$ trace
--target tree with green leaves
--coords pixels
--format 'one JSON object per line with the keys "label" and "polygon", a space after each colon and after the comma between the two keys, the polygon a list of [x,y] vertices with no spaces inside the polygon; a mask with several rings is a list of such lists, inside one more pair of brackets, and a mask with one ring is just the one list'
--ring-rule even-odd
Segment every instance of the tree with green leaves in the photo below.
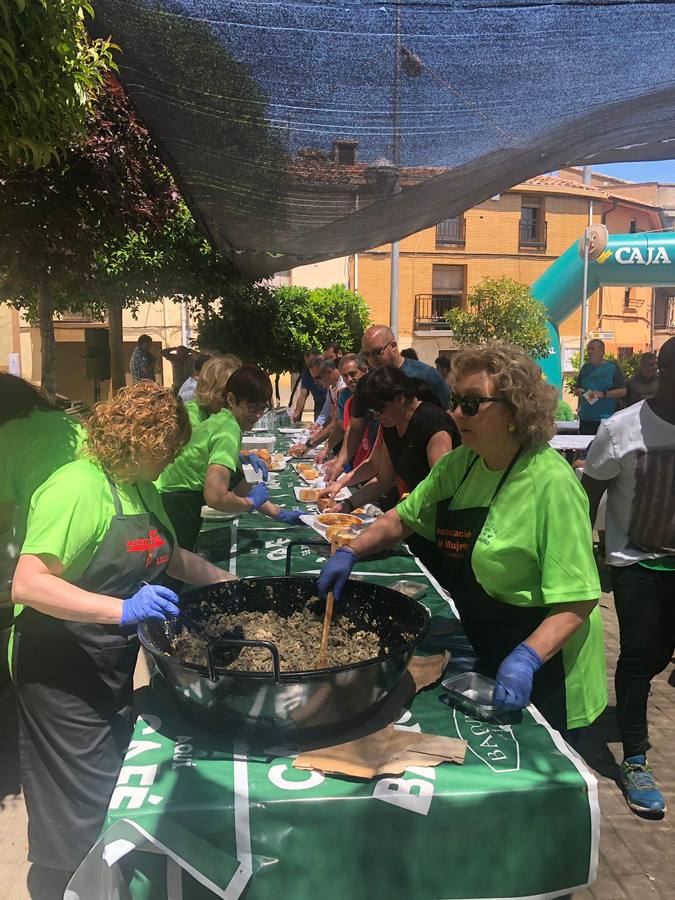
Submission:
{"label": "tree with green leaves", "polygon": [[333,341],[338,342],[347,351],[359,348],[362,335],[369,323],[369,311],[362,297],[339,284],[327,288],[309,289],[297,286],[274,288],[264,283],[253,284],[243,279],[231,278],[229,287],[216,302],[202,307],[198,315],[198,345],[237,354],[246,362],[254,363],[277,376],[284,371],[298,371],[302,366],[303,353],[315,347],[320,348]]}
{"label": "tree with green leaves", "polygon": [[505,277],[500,279],[485,279],[468,297],[469,310],[451,310],[445,317],[452,331],[455,342],[461,346],[482,344],[494,341],[507,342],[518,346],[535,359],[548,355],[550,348],[546,309],[531,293],[529,286]]}
{"label": "tree with green leaves", "polygon": [[117,47],[106,39],[90,40],[85,27],[86,16],[94,17],[91,5],[81,0],[0,0],[0,159],[0,165],[7,167],[22,165],[39,168],[59,159],[69,146],[85,138],[93,103],[101,91],[106,70],[116,68],[112,54]]}
{"label": "tree with green leaves", "polygon": [[[93,110],[87,141],[69,147],[58,162],[37,170],[24,166],[0,169],[1,190],[0,219],[0,298],[25,312],[29,320],[39,323],[42,349],[42,387],[50,398],[56,393],[55,347],[53,317],[58,312],[87,312],[96,305],[98,280],[101,276],[101,253],[123,241],[129,231],[160,229],[176,208],[180,199],[170,176],[157,155],[146,129],[137,119],[120,85],[111,79]],[[108,306],[112,344],[121,346],[122,296],[110,292]]]}

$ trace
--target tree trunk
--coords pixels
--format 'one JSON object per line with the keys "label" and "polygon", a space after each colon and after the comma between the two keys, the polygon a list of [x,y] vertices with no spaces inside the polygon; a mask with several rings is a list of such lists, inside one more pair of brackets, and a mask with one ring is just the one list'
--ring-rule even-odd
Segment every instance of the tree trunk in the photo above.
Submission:
{"label": "tree trunk", "polygon": [[108,307],[109,338],[110,350],[111,378],[111,386],[113,394],[125,385],[125,377],[123,357],[123,333],[122,304],[117,298],[110,300]]}
{"label": "tree trunk", "polygon": [[45,282],[40,282],[37,287],[38,301],[38,317],[41,340],[41,388],[48,399],[53,403],[56,398],[57,385],[56,372],[56,348],[53,319],[53,311],[50,292]]}
{"label": "tree trunk", "polygon": [[280,374],[276,372],[275,377],[275,394],[277,405],[281,404],[280,403],[280,389],[279,391]]}

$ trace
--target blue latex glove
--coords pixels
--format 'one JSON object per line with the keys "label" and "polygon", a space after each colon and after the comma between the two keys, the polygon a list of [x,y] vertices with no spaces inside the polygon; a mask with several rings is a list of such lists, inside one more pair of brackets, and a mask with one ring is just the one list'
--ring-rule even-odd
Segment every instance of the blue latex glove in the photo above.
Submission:
{"label": "blue latex glove", "polygon": [[142,587],[131,597],[124,600],[120,625],[132,625],[150,619],[164,620],[169,617],[178,615],[180,611],[178,607],[179,599],[176,593],[168,588],[159,585],[147,584]]}
{"label": "blue latex glove", "polygon": [[269,474],[268,466],[262,459],[255,454],[253,452],[247,456],[240,455],[239,459],[242,465],[249,463],[251,465],[256,473],[262,472],[262,478],[264,482],[267,482]]}
{"label": "blue latex glove", "polygon": [[505,711],[514,711],[524,708],[530,701],[534,675],[544,664],[538,653],[525,643],[521,643],[502,661],[496,676],[496,683],[493,694],[493,704]]}
{"label": "blue latex glove", "polygon": [[357,560],[357,554],[349,547],[345,546],[338,549],[335,554],[327,561],[322,570],[318,582],[319,596],[324,597],[328,592],[332,591],[336,600],[339,600],[346,583]]}
{"label": "blue latex glove", "polygon": [[249,511],[255,511],[269,499],[269,490],[267,486],[264,482],[260,482],[253,487],[247,497],[254,503]]}
{"label": "blue latex glove", "polygon": [[281,509],[275,518],[279,521],[291,525],[301,525],[300,517],[307,514],[305,510],[298,509],[288,510]]}

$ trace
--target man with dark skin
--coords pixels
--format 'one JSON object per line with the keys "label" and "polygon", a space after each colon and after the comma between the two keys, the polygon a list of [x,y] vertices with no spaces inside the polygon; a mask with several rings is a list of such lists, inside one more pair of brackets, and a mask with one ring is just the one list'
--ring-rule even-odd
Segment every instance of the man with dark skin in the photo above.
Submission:
{"label": "man with dark skin", "polygon": [[626,388],[626,395],[622,402],[623,407],[627,407],[641,401],[655,396],[657,391],[659,382],[657,357],[655,353],[648,351],[642,354],[638,372],[628,380]]}
{"label": "man with dark skin", "polygon": [[[436,396],[443,410],[449,408],[450,397],[448,385],[436,369],[420,361],[407,358],[400,353],[395,335],[389,327],[384,325],[374,325],[367,329],[362,338],[362,350],[370,367],[374,368],[381,365],[391,365],[401,369],[410,377],[424,380]],[[366,413],[358,408],[358,391],[352,405],[352,416],[339,453],[335,459],[327,464],[325,472],[326,483],[336,480],[348,461],[354,456],[362,440],[367,424]]]}
{"label": "man with dark skin", "polygon": [[598,504],[607,490],[606,557],[611,571],[615,605],[620,631],[620,653],[615,677],[617,722],[623,745],[624,758],[621,767],[621,782],[629,807],[643,817],[662,818],[667,807],[645,756],[650,747],[647,724],[647,708],[651,680],[668,666],[675,650],[675,336],[665,343],[658,354],[659,382],[655,396],[634,404],[601,423],[586,459],[582,483],[589,497],[591,523],[595,521]]}

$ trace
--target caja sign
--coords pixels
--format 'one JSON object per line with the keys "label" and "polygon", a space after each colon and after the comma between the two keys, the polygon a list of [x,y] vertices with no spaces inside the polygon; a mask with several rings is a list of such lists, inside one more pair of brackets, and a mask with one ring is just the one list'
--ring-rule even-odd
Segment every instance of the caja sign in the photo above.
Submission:
{"label": "caja sign", "polygon": [[664,246],[647,246],[644,251],[637,247],[624,246],[618,248],[614,254],[615,261],[622,265],[632,265],[630,264],[643,265],[670,264],[671,260]]}
{"label": "caja sign", "polygon": [[621,265],[656,265],[660,264],[671,265],[671,259],[665,247],[663,246],[648,246],[644,248],[629,245],[625,245],[617,248],[614,252],[608,249],[604,250],[597,259],[597,263],[602,265],[609,259],[613,257],[616,262]]}

